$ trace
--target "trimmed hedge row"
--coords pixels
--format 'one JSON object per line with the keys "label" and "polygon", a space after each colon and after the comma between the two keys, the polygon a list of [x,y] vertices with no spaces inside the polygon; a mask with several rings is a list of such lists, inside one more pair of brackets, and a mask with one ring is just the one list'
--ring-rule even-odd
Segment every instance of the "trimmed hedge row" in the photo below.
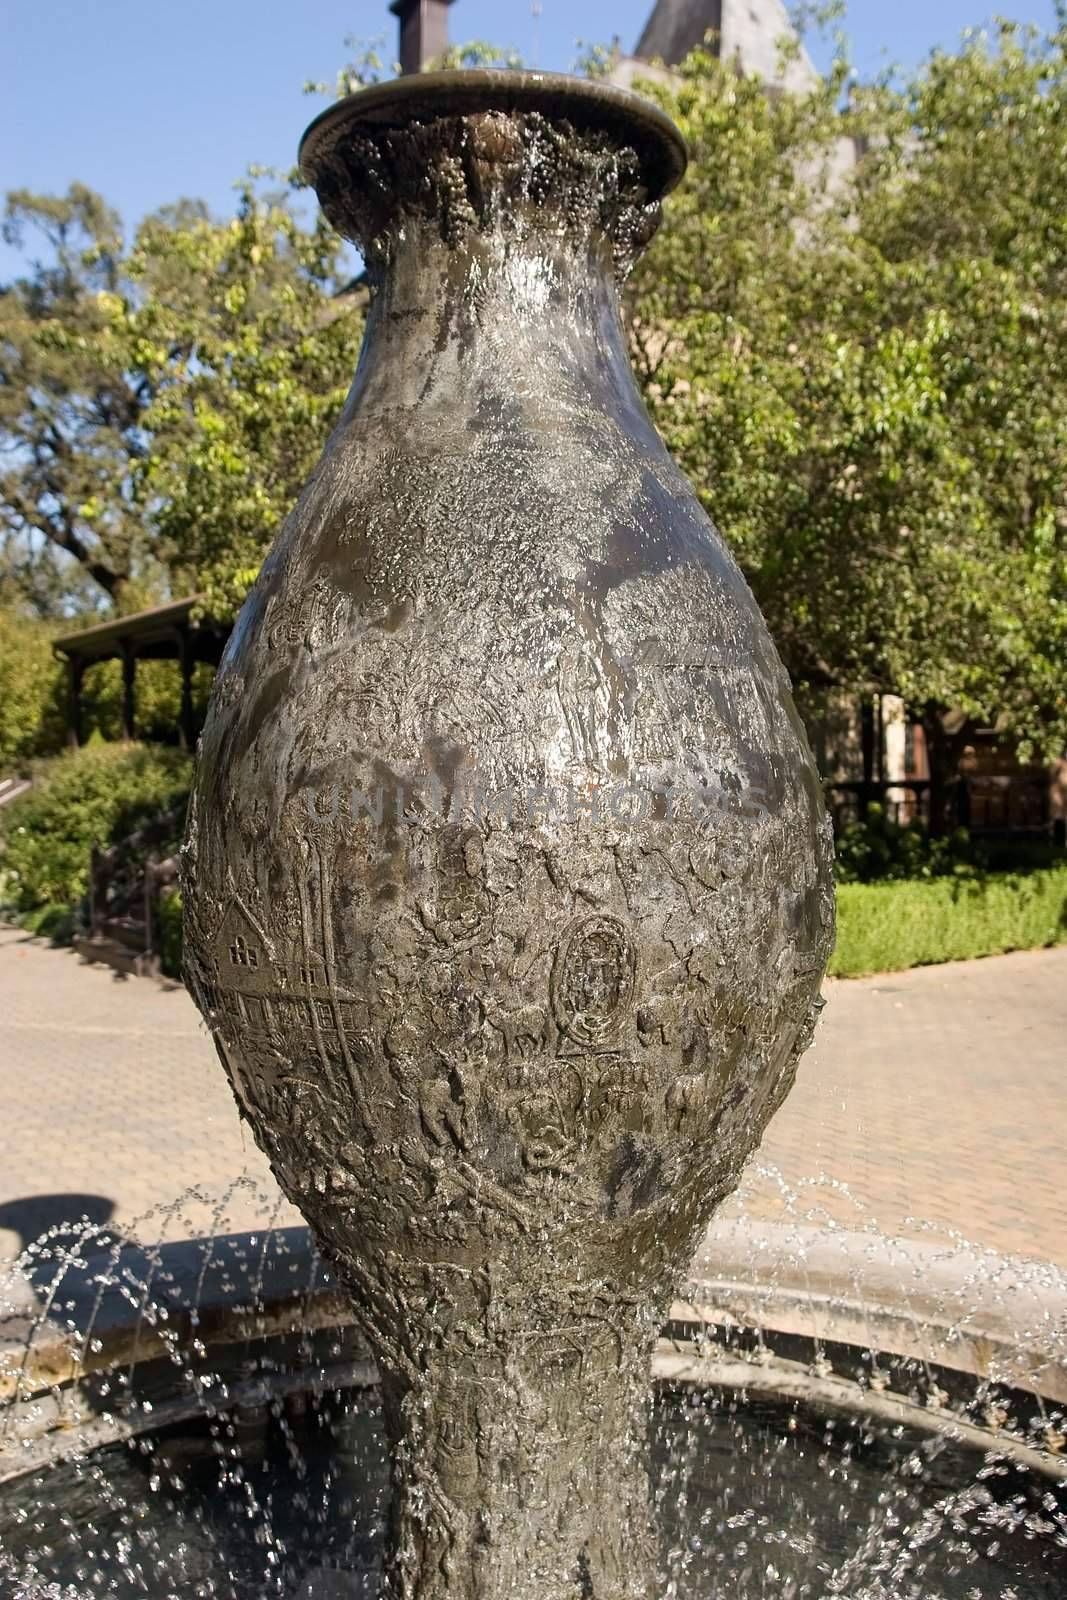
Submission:
{"label": "trimmed hedge row", "polygon": [[[837,892],[838,942],[829,968],[832,975],[850,977],[1046,946],[1067,941],[1067,864],[1029,873],[992,873],[984,877],[838,885]],[[163,968],[170,976],[181,977],[181,900],[176,890],[163,901]]]}
{"label": "trimmed hedge row", "polygon": [[[0,812],[0,915],[60,938],[68,936],[86,891],[91,847],[121,839],[154,814],[180,804],[190,785],[191,759],[167,747],[94,742],[83,749],[39,764],[35,789]],[[1026,872],[990,872],[958,867],[954,875],[838,884],[838,943],[829,968],[835,976],[856,976],[1067,942],[1067,862]],[[175,893],[163,908],[164,968],[176,976],[180,966],[180,900]]]}
{"label": "trimmed hedge row", "polygon": [[837,889],[838,940],[829,968],[832,975],[850,977],[1046,946],[1067,941],[1067,864],[1027,873],[991,873],[979,876],[842,884]]}
{"label": "trimmed hedge row", "polygon": [[[943,879],[838,885],[837,892],[838,942],[829,968],[832,975],[850,977],[1067,942],[1067,865],[1030,873],[994,874],[981,878]],[[162,907],[164,972],[177,979],[181,974],[181,899],[176,890],[166,897]]]}

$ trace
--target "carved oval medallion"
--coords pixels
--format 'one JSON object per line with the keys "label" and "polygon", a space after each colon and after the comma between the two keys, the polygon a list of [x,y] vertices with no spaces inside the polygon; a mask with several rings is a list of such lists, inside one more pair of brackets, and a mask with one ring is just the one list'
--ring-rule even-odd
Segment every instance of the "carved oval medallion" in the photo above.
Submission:
{"label": "carved oval medallion", "polygon": [[562,941],[554,966],[552,980],[553,1009],[559,1026],[573,1041],[588,1045],[601,1043],[616,1033],[634,1000],[636,951],[628,930],[616,917],[595,914],[573,924]]}

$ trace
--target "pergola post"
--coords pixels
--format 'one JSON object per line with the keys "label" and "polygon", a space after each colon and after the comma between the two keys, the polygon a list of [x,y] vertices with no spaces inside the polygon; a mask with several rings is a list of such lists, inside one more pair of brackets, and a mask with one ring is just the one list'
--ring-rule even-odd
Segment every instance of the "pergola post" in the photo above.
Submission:
{"label": "pergola post", "polygon": [[136,669],[137,659],[135,647],[127,640],[121,640],[123,686],[122,737],[131,742],[135,737],[136,705]]}
{"label": "pergola post", "polygon": [[198,662],[217,667],[223,653],[229,629],[211,617],[192,619],[200,610],[203,596],[193,595],[136,613],[115,617],[53,640],[56,657],[66,662],[69,678],[68,741],[76,746],[83,738],[80,697],[84,671],[102,662],[120,661],[122,674],[121,737],[129,741],[138,736],[136,678],[139,661],[176,661],[179,665],[181,689],[179,714],[165,737],[178,738],[186,749],[194,750],[198,731],[193,678]]}
{"label": "pergola post", "polygon": [[81,746],[83,736],[81,691],[85,668],[85,663],[79,656],[73,655],[67,658],[68,692],[68,719],[67,740],[68,746],[75,749]]}
{"label": "pergola post", "polygon": [[861,806],[861,819],[866,820],[871,802],[874,797],[876,734],[875,712],[873,698],[867,697],[861,702],[861,752],[863,780]]}
{"label": "pergola post", "polygon": [[194,665],[187,628],[180,628],[177,633],[178,655],[181,679],[181,692],[179,728],[181,748],[189,752],[194,749],[196,740],[192,694],[192,675]]}

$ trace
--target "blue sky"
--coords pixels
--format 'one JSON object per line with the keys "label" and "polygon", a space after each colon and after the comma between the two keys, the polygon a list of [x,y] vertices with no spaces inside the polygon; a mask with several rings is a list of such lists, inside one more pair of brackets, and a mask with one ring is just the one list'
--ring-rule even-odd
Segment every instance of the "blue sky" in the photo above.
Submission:
{"label": "blue sky", "polygon": [[[323,103],[301,94],[304,79],[331,79],[344,58],[344,36],[396,38],[387,0],[110,0],[6,0],[1,46],[5,92],[0,110],[0,187],[60,191],[77,178],[100,190],[131,225],[145,213],[182,195],[202,197],[218,212],[230,208],[233,180],[251,163],[289,165],[304,125]],[[887,59],[909,65],[989,16],[990,0],[859,0],[853,0],[846,24],[860,71],[874,71]],[[567,71],[574,61],[576,38],[607,43],[618,34],[624,49],[633,48],[653,0],[541,0],[540,66]],[[530,0],[456,0],[451,13],[453,39],[485,38],[514,45],[532,59],[535,39]],[[1049,27],[1054,14],[1051,0],[1001,0],[1000,10]],[[0,278],[10,275],[18,258],[0,245]]]}

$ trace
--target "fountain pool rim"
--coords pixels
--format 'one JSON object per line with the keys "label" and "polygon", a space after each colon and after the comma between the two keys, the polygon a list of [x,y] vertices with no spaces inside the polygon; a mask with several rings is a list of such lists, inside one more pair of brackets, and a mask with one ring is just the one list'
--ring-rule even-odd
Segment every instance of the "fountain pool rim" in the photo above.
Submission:
{"label": "fountain pool rim", "polygon": [[[947,1403],[962,1382],[1040,1404],[1067,1402],[1067,1276],[1051,1264],[1013,1260],[967,1246],[885,1238],[875,1233],[747,1222],[713,1226],[691,1266],[653,1357],[651,1380],[794,1401],[955,1439],[1002,1455],[1048,1479],[1067,1483],[1067,1458],[1036,1440],[979,1424]],[[147,1247],[121,1239],[94,1251],[91,1229],[79,1248],[65,1245],[63,1293],[0,1321],[0,1484],[70,1455],[204,1413],[204,1397],[189,1393],[105,1420],[89,1394],[94,1378],[122,1367],[133,1370],[198,1347],[217,1361],[222,1351],[336,1330],[353,1334],[351,1312],[303,1227]],[[253,1405],[308,1387],[365,1386],[377,1380],[369,1350],[358,1337],[343,1359],[322,1369],[234,1378],[224,1389],[226,1405]]]}

